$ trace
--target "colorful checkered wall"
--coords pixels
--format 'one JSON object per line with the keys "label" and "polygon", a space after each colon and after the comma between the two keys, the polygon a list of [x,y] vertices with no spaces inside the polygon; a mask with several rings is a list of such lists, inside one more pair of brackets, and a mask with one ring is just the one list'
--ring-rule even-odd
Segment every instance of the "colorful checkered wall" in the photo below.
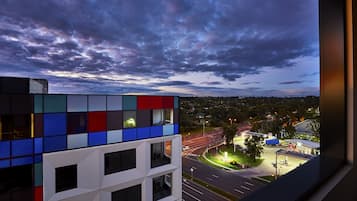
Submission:
{"label": "colorful checkered wall", "polygon": [[[15,110],[11,110],[0,112],[1,118],[2,136],[0,139],[0,168],[22,165],[41,162],[42,153],[46,153],[65,150],[116,143],[175,134],[179,134],[178,115],[178,97],[166,96],[147,96],[81,95],[29,95],[27,96],[12,96],[8,101],[9,107],[17,109],[13,104],[16,99],[26,97],[29,108],[23,108],[25,112]],[[17,114],[31,122],[28,130],[25,125],[21,127],[26,129],[15,129],[11,132],[17,133],[17,130],[21,130],[22,135],[17,135],[4,131],[7,118],[14,116],[12,124],[16,124],[16,118]],[[163,109],[170,110],[173,114],[172,122],[152,125],[152,111]],[[135,118],[135,125],[126,128],[124,124],[126,114],[132,114]]]}

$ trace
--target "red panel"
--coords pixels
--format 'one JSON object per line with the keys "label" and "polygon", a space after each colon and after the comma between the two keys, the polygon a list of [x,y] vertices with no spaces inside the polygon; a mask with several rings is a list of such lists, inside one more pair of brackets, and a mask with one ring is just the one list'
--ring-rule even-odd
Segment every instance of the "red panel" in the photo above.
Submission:
{"label": "red panel", "polygon": [[43,187],[41,186],[37,187],[35,187],[34,190],[34,201],[43,201]]}
{"label": "red panel", "polygon": [[137,106],[138,110],[149,109],[151,109],[151,103],[150,105],[151,100],[151,96],[137,96]]}
{"label": "red panel", "polygon": [[174,97],[170,96],[167,96],[163,97],[163,108],[174,108]]}
{"label": "red panel", "polygon": [[106,112],[89,112],[88,115],[88,132],[92,132],[105,131],[108,129],[106,127],[107,123],[107,117]]}
{"label": "red panel", "polygon": [[163,108],[163,103],[162,98],[164,97],[160,96],[152,96],[151,104],[153,109],[159,109]]}

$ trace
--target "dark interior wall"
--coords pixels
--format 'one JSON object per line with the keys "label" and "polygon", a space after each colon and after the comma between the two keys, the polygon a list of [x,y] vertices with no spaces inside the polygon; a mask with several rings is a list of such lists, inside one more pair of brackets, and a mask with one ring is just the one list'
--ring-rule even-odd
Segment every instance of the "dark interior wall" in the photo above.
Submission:
{"label": "dark interior wall", "polygon": [[352,19],[353,23],[353,50],[354,48],[353,54],[353,58],[354,62],[353,66],[354,86],[353,94],[354,104],[354,112],[353,110],[354,116],[353,125],[354,129],[353,150],[353,160],[356,161],[352,165],[352,170],[344,177],[342,181],[338,183],[338,185],[334,187],[332,191],[329,192],[327,196],[324,200],[327,201],[334,201],[338,200],[349,201],[357,201],[357,189],[356,191],[357,183],[357,163],[356,165],[357,157],[357,134],[356,136],[357,120],[357,93],[356,89],[357,85],[357,73],[356,75],[357,69],[357,30],[357,2],[353,0],[352,2],[353,6],[352,5],[353,15]]}

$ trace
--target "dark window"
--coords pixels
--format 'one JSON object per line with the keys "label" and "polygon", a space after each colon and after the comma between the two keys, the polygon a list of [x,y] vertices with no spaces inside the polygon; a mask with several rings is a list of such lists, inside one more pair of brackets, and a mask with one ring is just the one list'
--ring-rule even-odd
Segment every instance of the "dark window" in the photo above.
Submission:
{"label": "dark window", "polygon": [[60,167],[56,168],[55,171],[56,176],[55,180],[56,184],[56,193],[72,189],[77,188],[77,165],[69,165],[71,166]]}
{"label": "dark window", "polygon": [[164,175],[154,178],[153,179],[153,201],[156,201],[169,196],[171,195],[171,174],[166,174],[168,175]]}
{"label": "dark window", "polygon": [[25,166],[20,166],[8,168],[4,168],[0,169],[0,200],[3,201],[9,201],[7,200],[16,201],[22,201],[27,200],[31,201],[33,196],[32,193],[32,165],[23,165]]}
{"label": "dark window", "polygon": [[152,168],[168,164],[170,164],[171,160],[170,158],[171,152],[171,142],[159,142],[161,143],[157,143],[151,144],[151,168]]}
{"label": "dark window", "polygon": [[24,114],[20,115],[0,115],[0,140],[13,140],[27,138],[31,138],[31,119],[30,114]]}
{"label": "dark window", "polygon": [[67,113],[67,133],[70,134],[86,133],[87,131],[87,113]]}
{"label": "dark window", "polygon": [[132,149],[128,150],[109,153],[104,154],[105,162],[105,175],[111,174],[122,171],[131,169],[136,167],[136,149]]}
{"label": "dark window", "polygon": [[147,127],[151,126],[151,119],[152,113],[151,115],[151,110],[138,110],[137,113],[137,127]]}
{"label": "dark window", "polygon": [[141,185],[138,185],[134,186],[120,190],[113,192],[112,193],[112,201],[141,201]]}
{"label": "dark window", "polygon": [[123,115],[122,111],[108,111],[107,114],[107,129],[110,130],[118,130],[122,129],[123,121]]}

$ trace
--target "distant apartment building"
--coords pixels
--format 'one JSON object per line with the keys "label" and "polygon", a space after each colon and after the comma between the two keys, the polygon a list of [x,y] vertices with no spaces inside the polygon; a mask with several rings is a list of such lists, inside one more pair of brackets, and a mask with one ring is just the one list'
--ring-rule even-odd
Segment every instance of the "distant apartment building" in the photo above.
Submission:
{"label": "distant apartment building", "polygon": [[168,96],[88,95],[60,94],[47,94],[47,81],[25,78],[0,78],[0,201],[55,201],[59,200],[84,201],[127,201],[182,200],[181,139],[179,133],[178,114],[179,102],[178,97]]}

